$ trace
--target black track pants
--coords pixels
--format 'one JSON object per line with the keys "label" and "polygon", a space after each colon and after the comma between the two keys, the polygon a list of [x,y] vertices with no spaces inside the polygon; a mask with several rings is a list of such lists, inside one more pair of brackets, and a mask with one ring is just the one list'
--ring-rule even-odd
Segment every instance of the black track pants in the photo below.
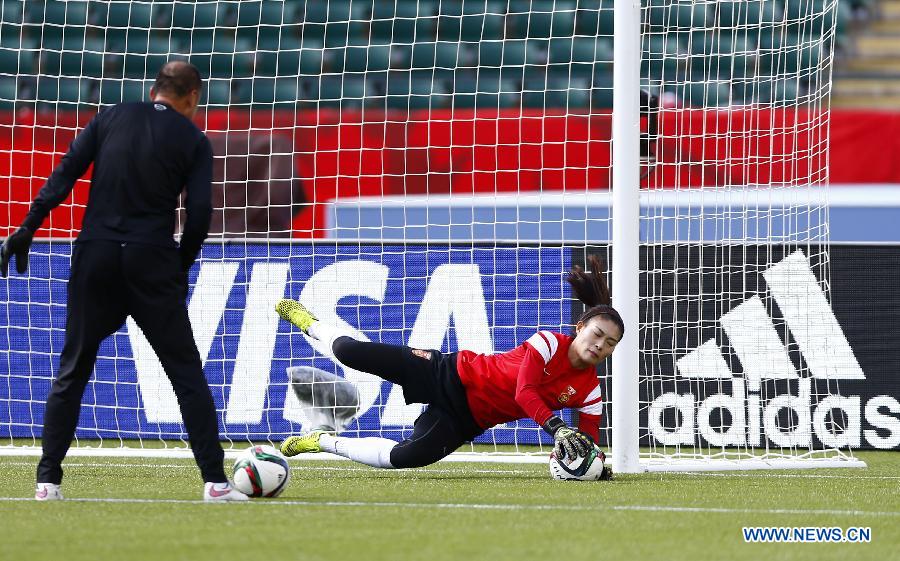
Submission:
{"label": "black track pants", "polygon": [[71,445],[79,415],[82,397],[93,368],[101,342],[120,328],[128,315],[133,317],[159,358],[173,386],[194,455],[204,481],[227,482],[223,468],[224,455],[219,440],[216,412],[189,321],[185,301],[187,286],[177,249],[148,245],[99,240],[75,243],[69,282],[65,343],[60,358],[59,371],[49,393],[44,418],[42,440],[43,454],[37,469],[37,481],[60,484],[62,477],[61,463]]}

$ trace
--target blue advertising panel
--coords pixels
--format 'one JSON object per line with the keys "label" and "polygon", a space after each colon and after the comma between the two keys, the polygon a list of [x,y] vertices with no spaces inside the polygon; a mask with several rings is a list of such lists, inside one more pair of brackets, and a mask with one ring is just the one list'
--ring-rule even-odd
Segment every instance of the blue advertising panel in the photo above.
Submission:
{"label": "blue advertising panel", "polygon": [[[656,361],[642,363],[640,424],[642,445],[819,446],[900,449],[900,387],[895,374],[900,363],[895,337],[900,298],[882,288],[896,273],[900,246],[831,246],[827,263],[805,255],[826,255],[810,246],[737,246],[705,252],[701,246],[644,248],[641,268],[680,271],[653,285],[657,299],[641,299],[641,318],[655,318],[641,328],[641,341],[652,341]],[[188,307],[196,340],[219,413],[223,438],[235,440],[277,440],[311,426],[288,381],[288,367],[312,366],[347,379],[359,390],[359,413],[343,432],[351,436],[384,436],[397,439],[407,436],[422,406],[405,406],[400,389],[371,375],[346,369],[273,312],[274,303],[284,297],[298,298],[328,324],[341,326],[368,340],[450,352],[464,348],[486,353],[508,351],[540,329],[567,331],[581,306],[572,302],[564,277],[573,262],[582,262],[585,249],[555,245],[533,247],[498,244],[392,244],[336,242],[278,244],[229,242],[204,246],[202,265],[193,267]],[[45,402],[64,340],[66,291],[71,243],[35,243],[27,276],[13,274],[0,281],[0,438],[40,438]],[[186,439],[175,397],[151,348],[131,321],[101,345],[94,375],[84,395],[78,438]],[[767,330],[786,344],[786,370],[777,375],[759,370],[753,349],[733,342]],[[543,433],[526,419],[490,430],[477,442],[534,443]],[[701,287],[740,286],[722,306],[705,305],[695,292]],[[754,321],[733,321],[764,299],[773,303]],[[825,264],[830,268],[830,290],[827,296],[817,278]],[[713,378],[699,367],[710,362],[728,365]],[[609,446],[608,414],[601,425],[601,446]],[[601,368],[601,388],[609,395],[609,373]],[[808,328],[830,322],[836,327],[821,333]],[[703,283],[692,277],[703,262]],[[586,248],[604,255],[608,247]]]}
{"label": "blue advertising panel", "polygon": [[[486,352],[508,351],[539,329],[568,330],[571,306],[564,274],[571,262],[571,249],[561,246],[535,248],[476,244],[348,244],[330,243],[230,243],[205,245],[202,265],[192,268],[189,308],[198,345],[219,414],[223,437],[235,440],[276,440],[302,429],[302,417],[292,399],[286,367],[306,365],[351,378],[333,359],[316,351],[299,331],[276,317],[273,304],[283,297],[299,298],[324,319],[331,316],[371,340],[395,345],[412,342],[449,353],[463,346]],[[0,285],[0,437],[40,437],[44,405],[64,341],[66,291],[71,243],[35,243],[28,276],[12,275]],[[185,439],[172,391],[140,331],[129,321],[101,346],[94,375],[85,392],[77,436],[83,438]],[[360,413],[345,431],[350,436],[380,435],[395,438],[408,435],[417,410],[408,408],[395,412],[399,392],[392,397],[393,384],[355,375],[361,386]],[[524,421],[492,430],[481,439],[492,442],[534,442],[540,432],[532,421]]]}

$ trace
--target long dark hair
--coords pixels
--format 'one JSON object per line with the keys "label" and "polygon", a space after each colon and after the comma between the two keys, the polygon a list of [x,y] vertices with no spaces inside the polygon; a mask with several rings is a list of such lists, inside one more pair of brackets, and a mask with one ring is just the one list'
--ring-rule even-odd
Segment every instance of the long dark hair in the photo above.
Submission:
{"label": "long dark hair", "polygon": [[625,329],[623,320],[618,312],[612,307],[611,292],[605,278],[605,268],[597,255],[590,255],[587,259],[591,269],[591,274],[586,273],[580,265],[574,265],[566,279],[571,286],[576,297],[589,308],[580,317],[577,323],[585,323],[595,316],[603,316],[611,320],[619,327],[621,336],[624,336]]}

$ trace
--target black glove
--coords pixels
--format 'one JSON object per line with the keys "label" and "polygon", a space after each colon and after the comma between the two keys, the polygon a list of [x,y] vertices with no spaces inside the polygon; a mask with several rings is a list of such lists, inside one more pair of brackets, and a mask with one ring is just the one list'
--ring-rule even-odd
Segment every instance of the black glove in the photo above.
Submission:
{"label": "black glove", "polygon": [[19,274],[25,273],[27,269],[29,251],[33,238],[33,232],[26,228],[20,227],[10,236],[5,240],[0,249],[0,273],[3,277],[7,277],[9,262],[12,256],[16,256],[16,269]]}
{"label": "black glove", "polygon": [[614,479],[614,476],[611,465],[607,464],[604,458],[604,460],[604,465],[603,469],[599,478],[600,481],[610,481]]}
{"label": "black glove", "polygon": [[195,261],[197,256],[195,253],[187,251],[183,248],[179,248],[179,254],[181,262],[181,268],[182,272],[186,275],[193,265]]}
{"label": "black glove", "polygon": [[557,416],[553,416],[541,427],[554,437],[554,449],[558,458],[567,457],[570,461],[580,456],[586,456],[594,446],[593,438],[581,431],[567,426],[563,420]]}

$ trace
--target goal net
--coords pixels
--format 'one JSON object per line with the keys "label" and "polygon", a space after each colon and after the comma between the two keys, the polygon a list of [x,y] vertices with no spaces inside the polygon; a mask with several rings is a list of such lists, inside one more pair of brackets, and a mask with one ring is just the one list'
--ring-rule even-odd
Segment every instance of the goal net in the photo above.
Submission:
{"label": "goal net", "polygon": [[725,469],[859,465],[848,449],[859,444],[860,404],[840,393],[840,380],[865,378],[829,304],[828,212],[827,201],[828,100],[834,51],[847,17],[835,1],[672,2],[651,0],[642,15],[642,82],[662,102],[653,153],[657,164],[641,190],[639,411],[624,413],[640,427],[641,469]]}
{"label": "goal net", "polygon": [[[11,233],[72,138],[103,106],[146,99],[157,70],[166,60],[186,59],[198,66],[207,83],[198,124],[209,136],[216,153],[212,234],[190,276],[189,312],[227,449],[235,450],[323,425],[353,436],[404,438],[423,407],[404,404],[400,388],[335,363],[328,351],[277,320],[272,307],[282,297],[299,298],[320,317],[372,340],[445,351],[506,352],[540,329],[569,332],[581,309],[571,298],[563,273],[593,253],[615,267],[611,247],[614,2],[594,0],[63,1],[1,0],[0,21],[0,136],[8,195],[3,226]],[[841,12],[836,0],[766,0],[751,2],[678,2],[650,0],[641,9],[635,124],[642,131],[637,149],[616,165],[640,167],[640,303],[630,336],[639,339],[639,368],[626,374],[640,381],[637,401],[605,408],[600,445],[619,451],[609,429],[627,411],[638,432],[642,468],[731,465],[740,460],[811,465],[823,458],[851,466],[860,408],[841,396],[837,380],[862,376],[828,304],[827,205],[828,92]],[[17,454],[39,447],[44,402],[57,367],[65,329],[65,291],[73,240],[79,231],[89,188],[84,179],[38,233],[28,272],[0,281],[0,446]],[[139,328],[130,320],[100,348],[94,376],[86,389],[74,453],[185,454],[186,438],[171,385]],[[461,451],[463,457],[545,460],[549,441],[531,420],[492,428]],[[599,370],[604,395],[612,396],[609,364]]]}

